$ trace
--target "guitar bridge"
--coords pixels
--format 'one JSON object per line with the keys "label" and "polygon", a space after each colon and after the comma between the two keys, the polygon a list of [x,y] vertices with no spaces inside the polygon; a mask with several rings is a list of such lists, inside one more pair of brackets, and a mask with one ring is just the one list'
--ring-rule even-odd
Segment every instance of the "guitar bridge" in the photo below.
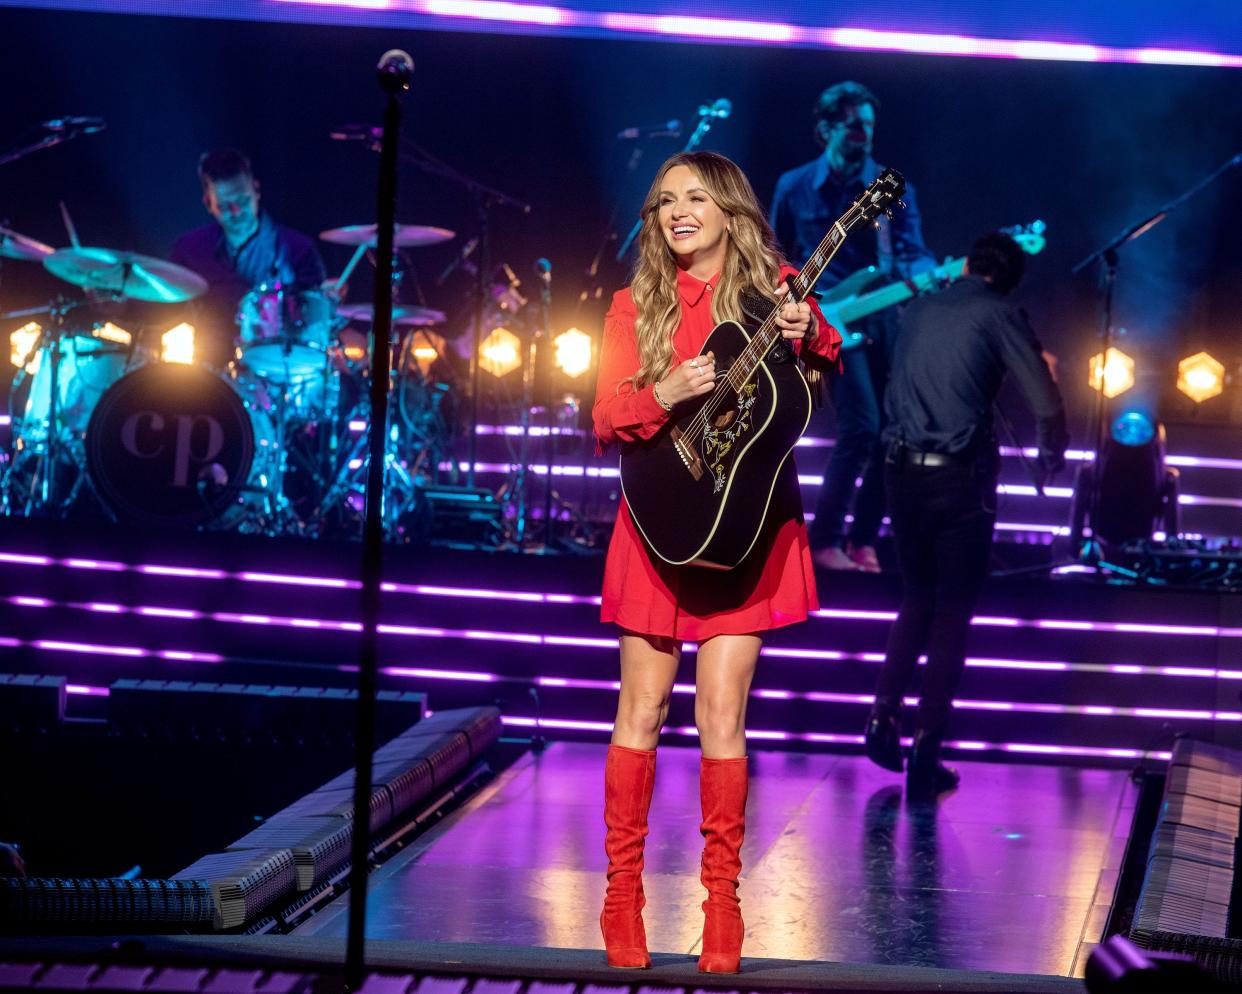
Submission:
{"label": "guitar bridge", "polygon": [[704,467],[701,459],[696,451],[685,441],[679,428],[673,428],[670,435],[673,441],[674,449],[681,459],[685,467],[696,481],[702,478],[704,474]]}

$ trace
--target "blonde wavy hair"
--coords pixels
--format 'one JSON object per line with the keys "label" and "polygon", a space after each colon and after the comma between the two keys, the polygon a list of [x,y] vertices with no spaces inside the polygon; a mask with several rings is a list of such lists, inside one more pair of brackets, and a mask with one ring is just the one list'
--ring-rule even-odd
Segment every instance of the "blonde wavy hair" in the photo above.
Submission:
{"label": "blonde wavy hair", "polygon": [[637,312],[635,331],[641,367],[631,380],[636,388],[661,380],[674,365],[673,334],[680,320],[676,259],[662,232],[659,217],[660,195],[666,173],[676,166],[686,166],[694,173],[707,193],[728,217],[728,244],[723,270],[712,298],[712,317],[716,323],[727,320],[746,321],[740,306],[743,291],[772,301],[784,259],[748,179],[735,163],[718,153],[704,151],[675,154],[659,168],[640,213],[639,257],[630,287]]}

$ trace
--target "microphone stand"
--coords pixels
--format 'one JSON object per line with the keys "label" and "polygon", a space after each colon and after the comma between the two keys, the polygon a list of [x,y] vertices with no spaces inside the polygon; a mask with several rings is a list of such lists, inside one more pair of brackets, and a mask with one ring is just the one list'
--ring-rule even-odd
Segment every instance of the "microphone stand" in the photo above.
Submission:
{"label": "microphone stand", "polygon": [[50,148],[83,134],[93,133],[91,130],[70,128],[62,130],[41,129],[38,138],[32,135],[34,129],[30,129],[8,149],[0,153],[0,166],[17,161],[41,149]]}
{"label": "microphone stand", "polygon": [[[708,113],[700,113],[698,123],[681,152],[682,154],[695,150],[711,129],[713,120],[719,115]],[[623,262],[641,229],[643,222],[641,218],[635,223],[619,248],[615,257],[617,262]]]}
{"label": "microphone stand", "polygon": [[[545,361],[546,391],[544,420],[547,430],[544,447],[546,466],[544,501],[544,552],[551,553],[554,541],[554,521],[552,514],[554,477],[553,472],[556,437],[556,426],[554,412],[554,382],[552,370],[553,363]],[[542,332],[535,337],[543,344],[550,344],[552,340],[552,329],[550,316],[551,302],[551,270],[539,274],[540,313]],[[532,360],[535,355],[532,348]]]}
{"label": "microphone stand", "polygon": [[[1073,266],[1071,273],[1077,274],[1096,261],[1100,262],[1099,286],[1101,291],[1100,352],[1102,364],[1107,363],[1108,350],[1112,346],[1114,293],[1120,260],[1118,248],[1144,235],[1162,221],[1171,213],[1231,168],[1242,165],[1242,151],[1239,151],[1210,174],[1149,215],[1128,227]],[[1101,566],[1103,553],[1095,532],[1101,508],[1102,457],[1107,438],[1107,429],[1105,413],[1104,369],[1102,365],[1096,399],[1093,430],[1095,449],[1090,475],[1090,489],[1088,505],[1091,524],[1091,539],[1078,553],[1078,559],[1088,565]]]}
{"label": "microphone stand", "polygon": [[411,142],[406,142],[400,160],[428,174],[441,177],[465,189],[473,197],[478,229],[478,253],[475,294],[474,328],[470,367],[471,401],[466,485],[473,488],[475,481],[475,466],[477,454],[477,431],[479,420],[480,373],[479,356],[484,331],[483,327],[489,279],[491,275],[491,230],[489,212],[494,206],[506,206],[528,215],[532,209],[529,204],[473,179]]}
{"label": "microphone stand", "polygon": [[[397,157],[401,163],[416,168],[425,174],[441,177],[466,190],[473,197],[479,232],[473,343],[470,372],[471,394],[470,434],[468,446],[467,486],[473,487],[477,447],[478,405],[480,371],[478,355],[482,340],[487,283],[491,273],[489,212],[493,206],[505,206],[527,215],[531,213],[531,205],[471,178],[410,141],[403,139]],[[366,139],[366,146],[373,151],[380,151],[380,145],[371,137]]]}
{"label": "microphone stand", "polygon": [[373,297],[374,307],[371,348],[371,415],[361,574],[361,632],[355,750],[354,813],[351,836],[350,894],[344,982],[350,991],[359,991],[365,978],[365,930],[370,841],[370,822],[378,650],[378,624],[381,588],[384,478],[386,447],[392,313],[392,281],[396,211],[398,144],[402,114],[399,99],[408,89],[414,63],[404,52],[390,51],[382,57],[377,71],[381,88],[388,94],[380,152],[377,203],[377,240]]}

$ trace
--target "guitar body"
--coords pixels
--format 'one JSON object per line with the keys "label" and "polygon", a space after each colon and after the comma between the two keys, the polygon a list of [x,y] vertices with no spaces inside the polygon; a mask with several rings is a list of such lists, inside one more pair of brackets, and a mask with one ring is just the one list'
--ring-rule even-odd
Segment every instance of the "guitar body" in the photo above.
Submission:
{"label": "guitar body", "polygon": [[[787,346],[775,349],[738,391],[729,386],[727,372],[752,339],[743,325],[724,321],[711,332],[700,353],[714,352],[717,371],[717,389],[697,400],[676,406],[670,421],[652,440],[625,445],[619,460],[622,489],[637,528],[656,555],[670,564],[730,569],[740,564],[754,546],[762,530],[780,469],[810,420],[811,400],[809,389]],[[709,407],[710,417],[700,416]]]}

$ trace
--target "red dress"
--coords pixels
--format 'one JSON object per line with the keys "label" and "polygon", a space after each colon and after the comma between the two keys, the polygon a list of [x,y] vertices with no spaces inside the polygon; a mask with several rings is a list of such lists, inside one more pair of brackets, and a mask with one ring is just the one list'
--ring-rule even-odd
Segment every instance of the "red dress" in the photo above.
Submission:
{"label": "red dress", "polygon": [[[730,571],[667,564],[648,550],[622,497],[606,561],[602,595],[602,620],[632,632],[700,642],[717,635],[755,633],[805,620],[818,602],[793,456],[782,466],[761,537],[745,560]],[[593,415],[595,431],[601,448],[620,442],[646,439],[655,435],[668,418],[649,385],[637,390],[626,381],[640,366],[635,332],[636,310],[629,288],[617,292],[607,315]],[[681,300],[681,320],[672,337],[677,363],[697,355],[715,325],[710,309],[713,280],[706,283],[679,269],[678,284]],[[809,348],[826,362],[836,362],[842,338],[812,302],[818,331]],[[782,275],[797,274],[793,268],[782,270]]]}

